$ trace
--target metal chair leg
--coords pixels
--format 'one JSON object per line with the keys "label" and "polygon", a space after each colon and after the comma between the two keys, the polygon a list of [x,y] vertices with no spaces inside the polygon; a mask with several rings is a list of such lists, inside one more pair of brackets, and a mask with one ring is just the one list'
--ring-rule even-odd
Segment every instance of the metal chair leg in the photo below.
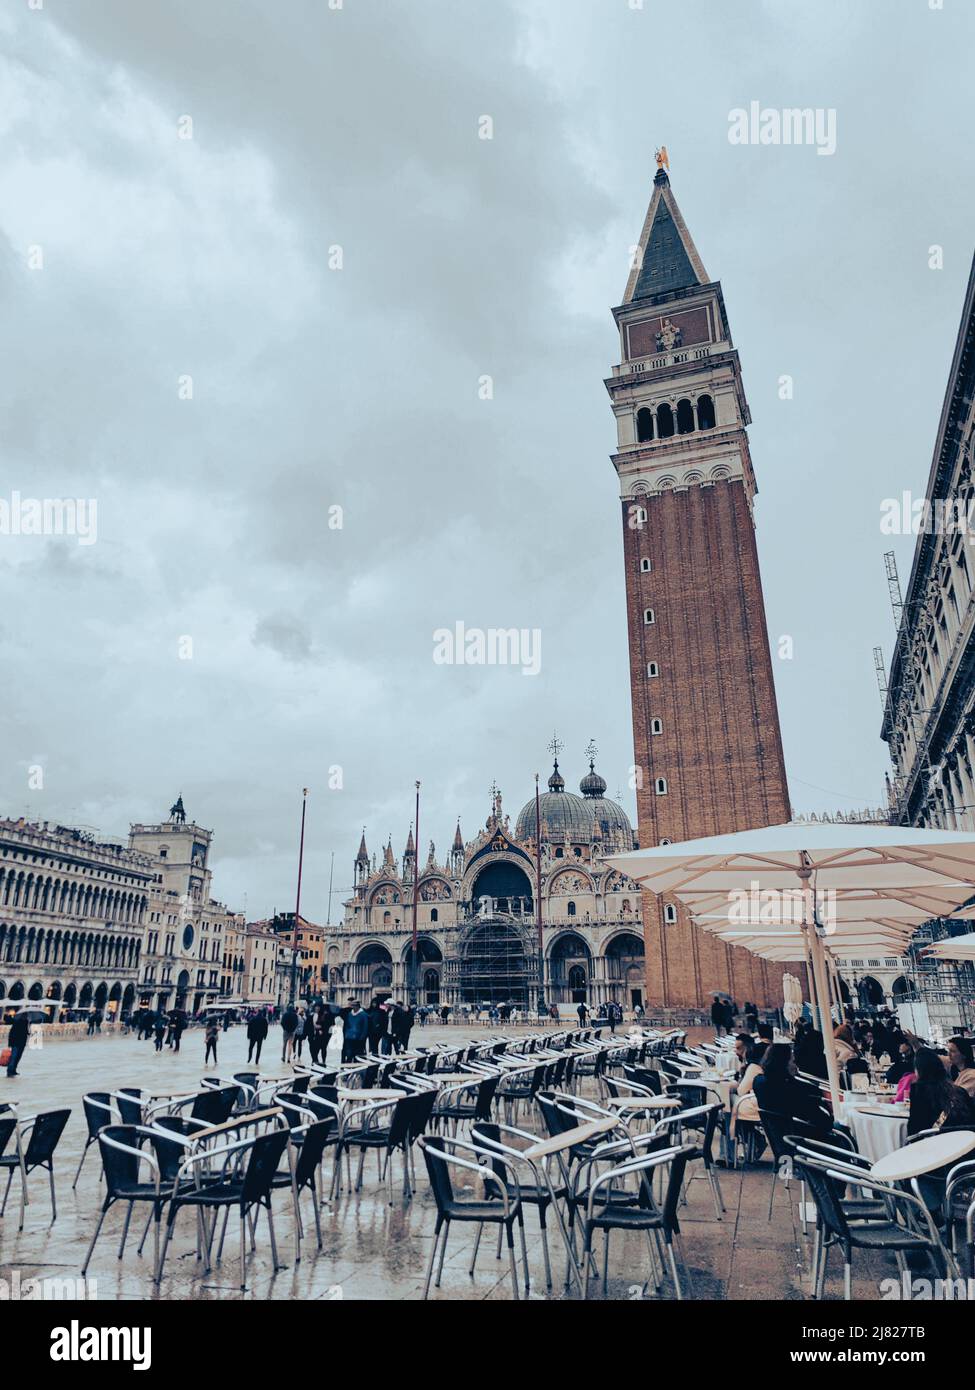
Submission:
{"label": "metal chair leg", "polygon": [[478,1250],[483,1230],[484,1222],[478,1223],[469,1272],[470,1277],[473,1277]]}
{"label": "metal chair leg", "polygon": [[513,1300],[520,1301],[514,1243],[513,1221],[509,1221],[507,1225],[507,1240],[511,1280],[513,1292]]}
{"label": "metal chair leg", "polygon": [[667,1251],[671,1269],[671,1273],[675,1288],[676,1296],[678,1300],[683,1300],[683,1295],[679,1275],[672,1242],[667,1242]]}
{"label": "metal chair leg", "polygon": [[71,1190],[75,1190],[88,1152],[90,1147],[90,1143],[86,1142],[78,1164]]}
{"label": "metal chair leg", "polygon": [[48,1169],[51,1200],[52,1212],[52,1225],[57,1218],[56,1196],[53,1168],[53,1159],[51,1165]]}
{"label": "metal chair leg", "polygon": [[435,1286],[439,1288],[441,1284],[442,1272],[449,1233],[449,1219],[444,1222],[444,1234],[440,1252]]}
{"label": "metal chair leg", "polygon": [[87,1251],[84,1262],[81,1269],[81,1274],[84,1279],[90,1260],[107,1211],[110,1204],[104,1205],[100,1214]]}
{"label": "metal chair leg", "polygon": [[444,1224],[438,1214],[435,1230],[434,1239],[432,1243],[429,1261],[428,1262],[422,1298],[424,1301],[428,1299],[431,1278],[439,1244],[441,1239],[442,1227]]}
{"label": "metal chair leg", "polygon": [[124,1249],[128,1233],[134,1205],[134,1201],[129,1201],[119,1246],[117,1258],[121,1260],[123,1256]]}

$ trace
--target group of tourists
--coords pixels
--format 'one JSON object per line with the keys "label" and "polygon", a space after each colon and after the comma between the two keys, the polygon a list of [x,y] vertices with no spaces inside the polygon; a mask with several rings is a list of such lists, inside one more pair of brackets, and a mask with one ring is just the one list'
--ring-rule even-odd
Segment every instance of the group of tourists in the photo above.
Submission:
{"label": "group of tourists", "polygon": [[416,1009],[390,998],[383,1001],[374,998],[367,1011],[358,1000],[350,1000],[347,1008],[341,1011],[343,1026],[342,1062],[353,1062],[364,1055],[367,1049],[374,1054],[388,1054],[405,1052],[408,1048],[410,1035],[416,1019]]}

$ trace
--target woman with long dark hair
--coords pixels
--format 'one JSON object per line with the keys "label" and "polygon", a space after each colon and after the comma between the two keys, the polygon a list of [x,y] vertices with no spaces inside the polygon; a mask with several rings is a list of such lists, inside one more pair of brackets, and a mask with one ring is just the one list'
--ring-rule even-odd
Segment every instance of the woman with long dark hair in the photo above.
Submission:
{"label": "woman with long dark hair", "polygon": [[922,1047],[917,1050],[915,1057],[915,1078],[910,1091],[910,1113],[908,1123],[908,1134],[912,1135],[928,1129],[975,1124],[975,1104],[965,1091],[951,1081],[939,1055],[931,1049]]}

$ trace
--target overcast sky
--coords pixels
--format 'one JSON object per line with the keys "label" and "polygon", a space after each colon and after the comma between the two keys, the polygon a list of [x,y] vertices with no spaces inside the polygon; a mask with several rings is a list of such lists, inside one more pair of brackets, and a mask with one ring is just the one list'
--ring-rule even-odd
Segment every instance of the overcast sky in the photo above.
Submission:
{"label": "overcast sky", "polygon": [[[610,306],[620,301],[650,193],[655,145],[668,144],[673,188],[711,278],[721,279],[751,407],[759,543],[771,640],[792,636],[795,657],[774,662],[792,800],[798,812],[878,804],[886,765],[871,648],[893,646],[879,521],[882,498],[925,485],[975,237],[970,97],[975,8],[965,0],[806,0],[701,0],[343,0],[42,0],[3,0],[0,188],[3,475],[0,496],[96,498],[98,540],[0,536],[0,810],[125,835],[129,821],[161,819],[180,790],[190,815],[214,830],[215,894],[252,917],[292,905],[301,786],[310,786],[304,912],[324,920],[330,853],[344,891],[363,823],[373,850],[391,833],[399,856],[422,779],[421,842],[447,849],[458,813],[468,837],[485,818],[493,778],[513,815],[550,765],[546,745],[557,728],[568,786],[577,784],[591,736],[612,793],[625,785],[632,754],[613,418],[603,384],[618,353]],[[455,624],[541,630],[541,672],[434,664],[432,633]],[[729,111],[751,103],[836,109],[836,150],[729,144]],[[894,540],[905,584],[914,547],[910,536]],[[794,399],[778,398],[782,375],[794,377]],[[943,270],[929,269],[930,246],[943,246]]]}

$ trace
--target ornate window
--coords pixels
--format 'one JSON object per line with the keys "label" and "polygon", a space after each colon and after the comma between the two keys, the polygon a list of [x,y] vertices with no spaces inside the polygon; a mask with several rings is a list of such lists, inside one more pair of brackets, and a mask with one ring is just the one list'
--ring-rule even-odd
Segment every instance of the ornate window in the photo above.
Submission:
{"label": "ornate window", "polygon": [[665,778],[662,777],[655,779],[655,794],[660,795],[666,795],[668,792],[667,782]]}
{"label": "ornate window", "polygon": [[697,401],[697,414],[698,428],[703,430],[715,428],[715,411],[713,399],[708,395],[701,395]]}
{"label": "ornate window", "polygon": [[675,424],[673,411],[669,403],[663,403],[657,409],[657,434],[660,439],[671,437],[675,434]]}
{"label": "ornate window", "polygon": [[695,424],[693,407],[689,399],[684,398],[678,401],[676,414],[677,430],[678,434],[686,434],[694,431]]}

